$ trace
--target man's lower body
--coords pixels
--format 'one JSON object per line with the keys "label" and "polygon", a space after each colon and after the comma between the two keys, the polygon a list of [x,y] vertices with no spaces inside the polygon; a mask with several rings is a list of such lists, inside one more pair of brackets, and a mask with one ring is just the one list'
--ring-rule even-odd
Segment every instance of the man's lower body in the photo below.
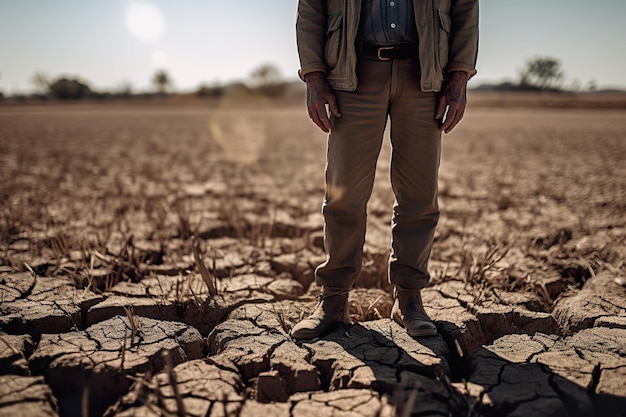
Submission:
{"label": "man's lower body", "polygon": [[437,200],[437,182],[441,145],[441,134],[438,121],[434,119],[437,102],[437,93],[423,93],[419,87],[420,69],[417,58],[382,61],[371,59],[360,59],[357,67],[358,87],[354,92],[336,91],[337,102],[343,117],[331,119],[332,128],[328,140],[326,179],[326,192],[323,210],[325,221],[325,248],[329,257],[315,271],[316,283],[324,288],[320,302],[310,317],[297,324],[292,331],[292,338],[307,339],[320,336],[338,322],[348,322],[348,291],[354,284],[361,269],[365,236],[367,204],[372,192],[377,162],[387,121],[391,122],[391,184],[396,199],[393,209],[392,232],[392,251],[389,261],[389,280],[395,287],[396,298],[392,312],[393,318],[406,327],[410,336],[436,335],[436,328],[424,311],[419,293],[429,282],[428,262],[439,215]]}

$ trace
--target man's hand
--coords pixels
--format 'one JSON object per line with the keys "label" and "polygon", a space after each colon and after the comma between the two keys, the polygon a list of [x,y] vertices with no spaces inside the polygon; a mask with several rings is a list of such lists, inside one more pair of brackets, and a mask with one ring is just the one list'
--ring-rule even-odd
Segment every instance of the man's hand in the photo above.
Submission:
{"label": "man's hand", "polygon": [[[446,133],[450,133],[463,117],[466,105],[466,89],[468,77],[465,72],[456,71],[451,73],[446,81],[438,103],[435,119],[441,120],[441,129]],[[447,115],[443,121],[444,114]]]}
{"label": "man's hand", "polygon": [[332,88],[329,84],[322,72],[314,72],[306,75],[305,79],[307,87],[307,92],[306,99],[308,112],[311,119],[320,129],[326,133],[330,131],[331,127],[330,122],[326,108],[327,103],[331,114],[335,117],[341,117],[336,101],[336,97]]}

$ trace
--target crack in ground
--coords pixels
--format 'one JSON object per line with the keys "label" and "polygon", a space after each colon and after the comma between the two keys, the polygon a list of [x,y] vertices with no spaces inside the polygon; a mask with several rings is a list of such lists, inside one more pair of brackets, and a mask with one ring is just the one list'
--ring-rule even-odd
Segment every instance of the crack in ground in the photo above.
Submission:
{"label": "crack in ground", "polygon": [[[623,310],[624,309],[624,305],[618,305],[614,303],[614,302],[605,298],[605,294],[596,294],[598,298],[607,304],[619,310]],[[603,306],[602,306],[598,304],[599,307],[605,307]],[[615,315],[613,314],[607,314],[610,315]],[[608,310],[607,313],[609,313]]]}
{"label": "crack in ground", "polygon": [[[289,416],[291,417],[295,417],[294,414],[294,409],[297,405],[299,403],[294,401],[290,406],[289,411]],[[311,397],[310,393],[307,398],[309,401]]]}
{"label": "crack in ground", "polygon": [[559,376],[550,370],[549,366],[542,364],[538,364],[540,369],[546,374],[548,375],[548,383],[555,393],[566,409],[568,414],[574,416],[579,415],[578,407],[577,406],[578,402],[576,398],[574,398],[565,391],[561,389],[559,384],[555,381]]}
{"label": "crack in ground", "polygon": [[[210,350],[209,355],[212,356],[217,355],[224,352],[223,349],[226,345],[235,340],[241,337],[241,335],[226,336],[220,339],[219,344],[215,339],[218,337],[212,334],[209,337],[207,341]],[[259,336],[266,332],[266,331],[262,329],[257,327],[261,331],[258,333],[253,333],[247,334],[245,335],[251,337],[255,336]]]}
{"label": "crack in ground", "polygon": [[105,301],[107,298],[103,296],[101,299],[95,299],[93,303],[83,300],[80,304],[81,325],[80,330],[83,330],[89,327],[87,324],[89,310],[93,307]]}
{"label": "crack in ground", "polygon": [[[331,404],[337,400],[328,400],[330,401],[325,401],[323,404],[326,406],[331,407],[336,410],[340,412],[344,412],[345,410],[333,404]],[[359,403],[353,404],[353,408],[356,408],[361,405],[367,404],[371,399],[371,397]],[[351,396],[342,398],[342,399],[349,398],[358,398],[361,396],[357,395],[353,395]]]}
{"label": "crack in ground", "polygon": [[576,346],[574,346],[573,349],[577,356],[581,359],[586,360],[585,357],[584,353]]}
{"label": "crack in ground", "polygon": [[207,364],[214,366],[220,370],[226,372],[232,373],[236,373],[238,370],[237,365],[229,361],[235,368],[235,369],[227,367],[227,366],[222,364],[210,357],[209,357],[205,359],[205,360]]}
{"label": "crack in ground", "polygon": [[587,388],[588,393],[593,397],[596,395],[596,391],[600,381],[602,372],[603,371],[602,367],[600,363],[597,363],[594,367],[594,368],[592,372],[592,378]]}
{"label": "crack in ground", "polygon": [[[434,375],[431,369],[417,366],[397,366],[402,359],[404,352],[402,348],[395,348],[395,356],[392,366],[396,367],[396,381],[400,381],[402,372],[413,372],[423,376],[433,378]],[[256,322],[262,317],[263,311],[254,317],[246,317],[242,319],[251,324],[263,333],[285,336],[284,334],[273,327]],[[572,399],[559,389],[555,381],[556,376],[552,373],[549,377],[549,383],[552,388],[569,412],[572,408]],[[286,339],[274,344],[270,345],[266,353],[262,358],[263,368],[268,371],[271,357],[277,349],[290,339]],[[315,353],[311,346],[304,344],[299,346],[307,350],[303,360],[317,368],[319,374],[323,374],[320,361],[312,362]],[[497,384],[485,387],[485,392],[481,395],[492,392],[494,388],[503,384],[502,380],[506,365],[500,367],[497,379]],[[374,342],[393,349],[394,348],[388,345],[392,342],[389,338],[378,335],[373,335]],[[363,366],[356,366],[347,370],[347,374],[340,378],[349,380],[354,377],[355,372]],[[527,400],[511,405],[511,410],[515,410],[522,404],[533,401],[544,396],[538,395],[532,399]],[[599,382],[601,370],[597,364],[593,371],[598,374],[594,381],[594,388],[589,387],[593,391]],[[267,300],[246,300],[239,305],[267,303]],[[371,342],[364,341],[356,344],[352,347],[357,350],[368,346]],[[98,350],[102,350],[99,340],[93,338],[91,334],[85,332],[89,340],[97,344]],[[328,360],[323,365],[328,366],[331,375],[336,360]],[[214,362],[212,364],[223,371],[232,372],[233,370]],[[541,340],[534,340],[542,346],[544,351],[550,347]],[[542,352],[537,352],[532,354],[526,359],[527,363]],[[177,337],[181,335],[189,329],[178,329],[175,334]],[[226,338],[221,342],[225,344],[237,338],[237,336]],[[576,354],[584,360],[584,353],[575,347]],[[291,405],[290,412],[293,416],[293,411],[298,402],[295,402]],[[254,377],[246,381],[242,381],[244,385],[249,386]],[[372,385],[371,389],[379,394],[384,393]],[[513,311],[501,314],[506,320]],[[242,367],[235,365],[239,374],[242,375]],[[443,297],[454,299],[460,302],[458,298],[446,296],[438,291]],[[162,331],[167,330],[156,323],[152,328],[156,326]],[[202,399],[202,398],[191,395],[185,395],[185,397]],[[427,351],[426,354],[431,357],[439,357]],[[129,329],[128,323],[124,322],[126,333]],[[58,303],[56,303],[57,308],[65,312]],[[497,410],[499,412],[506,410],[499,406]],[[329,392],[328,387],[324,387],[324,392]],[[237,307],[230,307],[230,313]],[[476,311],[477,310],[466,308],[467,311]],[[341,385],[347,389],[345,381]],[[338,408],[330,404],[326,404],[336,409]],[[467,363],[467,356],[462,359]],[[331,377],[328,377],[328,384],[329,386]],[[159,339],[159,341],[167,339],[167,337]],[[228,405],[224,404],[224,411]],[[235,403],[242,403],[238,401],[232,401]],[[367,353],[364,357],[367,361]],[[606,340],[612,340],[610,337]]]}
{"label": "crack in ground", "polygon": [[319,360],[309,363],[316,368],[319,377],[321,390],[325,392],[329,392],[332,380],[332,370],[336,360],[332,359],[327,359],[323,360]]}
{"label": "crack in ground", "polygon": [[[614,338],[608,337],[605,336],[601,334],[597,334],[596,337],[605,341],[611,342],[611,344],[617,344],[616,340]],[[617,352],[613,351],[613,353],[618,353],[621,357],[626,356],[626,347],[622,346],[621,348],[622,349]]]}
{"label": "crack in ground", "polygon": [[448,294],[444,292],[440,289],[436,289],[436,290],[443,298],[450,299],[457,301],[461,307],[465,308],[466,311],[472,314],[474,314],[471,310],[470,306],[469,305],[470,303],[463,300],[458,297]]}
{"label": "crack in ground", "polygon": [[[277,331],[277,329],[268,325],[258,324],[254,319],[246,317],[247,318],[240,319],[243,320],[248,321],[254,325],[256,327],[265,331],[269,334],[275,334],[283,336],[286,336],[286,334],[280,331]],[[256,317],[260,317],[260,315]]]}
{"label": "crack in ground", "polygon": [[493,415],[497,417],[502,416],[507,416],[512,414],[516,410],[523,405],[531,403],[540,399],[554,399],[554,396],[546,396],[537,394],[531,398],[514,403],[506,404],[508,403],[503,403],[501,407],[496,410],[494,408],[493,413],[497,412],[497,414],[488,413],[488,415]]}
{"label": "crack in ground", "polygon": [[[242,379],[243,384],[248,387],[253,386],[254,380],[258,378],[261,373],[266,372],[271,370],[271,357],[275,351],[279,347],[288,341],[288,339],[283,339],[277,343],[270,345],[266,352],[262,355],[260,355],[261,363],[258,369],[254,369],[254,372],[246,371],[246,369],[250,368],[255,368],[254,366],[250,367],[250,363],[233,363],[237,368],[239,374]],[[244,379],[244,375],[249,374],[249,377]],[[283,336],[282,334],[278,333],[279,335]]]}
{"label": "crack in ground", "polygon": [[[35,287],[38,282],[38,278],[37,274],[32,274],[33,278],[34,278],[32,284],[23,292],[25,293],[20,293],[19,297],[15,298],[15,300],[24,300],[28,298],[32,293]],[[15,288],[12,289],[16,289],[18,292],[20,291]],[[11,288],[13,287],[7,286]]]}
{"label": "crack in ground", "polygon": [[267,355],[268,364],[270,363],[271,359],[271,358],[276,350],[277,349],[284,344],[290,341],[288,340],[290,339],[284,339],[276,344],[269,347],[266,357]]}
{"label": "crack in ground", "polygon": [[314,351],[313,350],[310,346],[305,343],[300,344],[296,343],[296,347],[297,346],[306,350],[307,354],[305,358],[304,357],[305,361],[311,365],[315,366],[315,365],[312,361],[314,355]]}

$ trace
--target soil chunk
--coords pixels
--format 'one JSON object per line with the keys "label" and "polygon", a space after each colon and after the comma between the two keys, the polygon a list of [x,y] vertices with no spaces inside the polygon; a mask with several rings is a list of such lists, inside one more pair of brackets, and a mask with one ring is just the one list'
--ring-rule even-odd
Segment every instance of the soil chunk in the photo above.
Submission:
{"label": "soil chunk", "polygon": [[597,326],[626,328],[626,287],[617,283],[615,275],[607,272],[602,272],[588,280],[580,291],[568,297],[561,299],[556,305],[552,314],[566,331],[575,332],[585,328]]}
{"label": "soil chunk", "polygon": [[507,335],[473,352],[469,356],[471,372],[469,381],[484,387],[482,410],[487,414],[506,415],[514,410],[521,415],[543,416],[564,415],[589,416],[601,414],[615,416],[623,415],[619,410],[626,409],[626,389],[623,382],[626,375],[626,329],[593,328],[580,331],[573,336],[564,338],[538,333],[534,335]]}
{"label": "soil chunk", "polygon": [[87,290],[76,288],[70,279],[55,277],[34,277],[26,273],[18,274],[3,274],[0,283],[0,290],[8,293],[9,298],[0,304],[0,329],[10,334],[30,334],[34,339],[38,339],[42,333],[58,333],[67,332],[74,328],[82,327],[83,312],[93,305],[105,299]]}
{"label": "soil chunk", "polygon": [[28,335],[9,335],[0,332],[0,374],[4,374],[29,375],[28,363],[26,358],[32,353],[34,346],[32,338]]}
{"label": "soil chunk", "polygon": [[45,382],[43,377],[36,377],[9,375],[0,375],[0,417],[30,416],[53,417],[59,417],[56,400],[49,386]]}
{"label": "soil chunk", "polygon": [[175,365],[182,362],[203,357],[203,346],[202,337],[196,329],[181,323],[161,321],[137,316],[125,317],[118,316],[91,326],[85,330],[58,334],[44,334],[36,350],[30,358],[32,373],[45,376],[59,401],[61,415],[79,415],[83,402],[87,401],[87,406],[92,416],[99,415],[120,396],[127,392],[131,384],[131,378],[148,373],[154,374],[164,368],[166,361],[164,353],[168,354],[171,362]]}

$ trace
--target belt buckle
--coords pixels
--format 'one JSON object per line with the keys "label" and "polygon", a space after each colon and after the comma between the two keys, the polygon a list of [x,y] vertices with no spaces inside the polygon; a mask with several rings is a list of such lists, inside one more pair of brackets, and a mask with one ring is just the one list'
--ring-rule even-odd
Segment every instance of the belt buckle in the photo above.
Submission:
{"label": "belt buckle", "polygon": [[379,47],[377,51],[377,58],[382,61],[392,60],[391,59],[391,58],[382,57],[381,55],[381,51],[388,50],[392,50],[396,47],[392,46],[388,46],[386,47]]}

